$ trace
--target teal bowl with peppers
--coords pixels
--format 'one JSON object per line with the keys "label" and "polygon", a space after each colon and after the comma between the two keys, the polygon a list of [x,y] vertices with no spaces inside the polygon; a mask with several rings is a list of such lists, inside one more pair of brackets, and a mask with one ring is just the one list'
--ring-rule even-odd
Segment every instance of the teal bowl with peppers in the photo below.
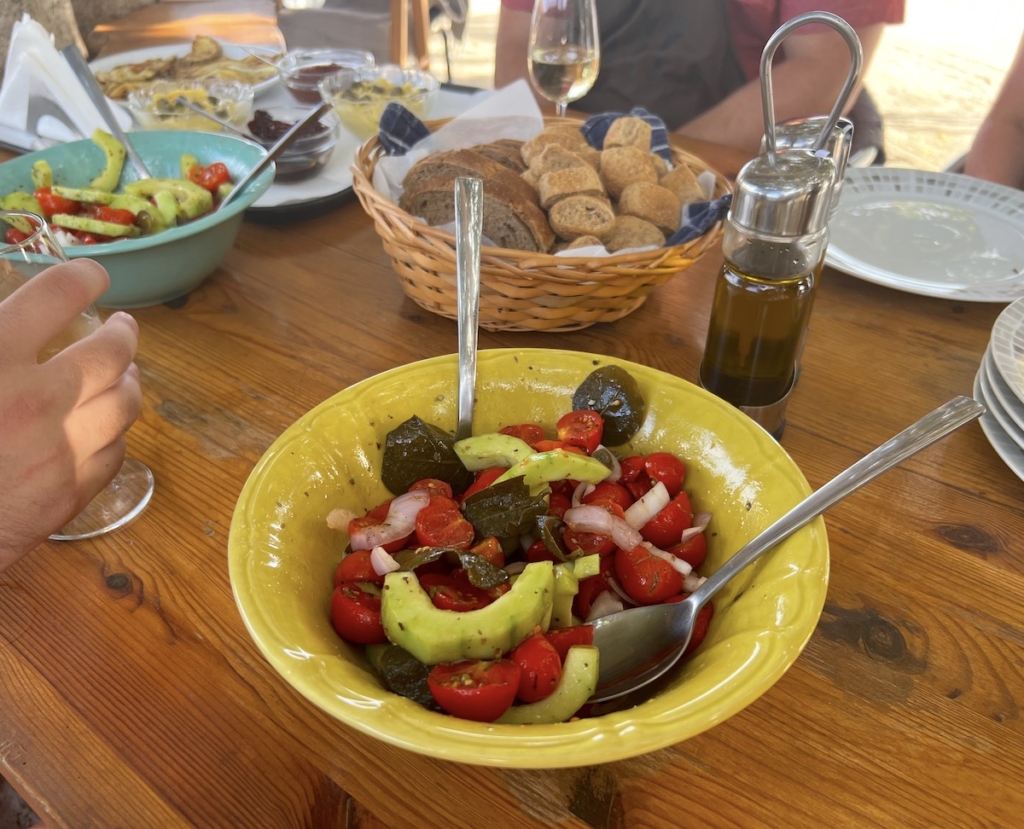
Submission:
{"label": "teal bowl with peppers", "polygon": [[[111,284],[97,304],[104,308],[127,309],[154,305],[181,298],[199,286],[221,263],[235,242],[246,209],[267,190],[273,181],[275,170],[272,164],[223,210],[216,210],[155,233],[94,244],[72,244],[65,235],[63,245],[69,258],[91,258],[102,264],[110,274]],[[265,156],[265,149],[255,144],[229,135],[182,131],[156,131],[131,133],[132,144],[154,178],[180,179],[182,155],[193,155],[204,168],[220,162],[225,165],[231,181],[237,182]],[[85,189],[106,167],[105,153],[91,138],[58,145],[0,163],[0,200],[14,193],[34,193],[32,170],[34,162],[44,160],[50,165],[54,185]],[[139,177],[129,161],[125,159],[115,194]]]}
{"label": "teal bowl with peppers", "polygon": [[[733,579],[715,598],[715,611],[703,643],[663,680],[627,699],[601,704],[563,722],[524,724],[473,721],[432,710],[384,688],[366,649],[342,640],[332,627],[331,608],[335,572],[348,542],[347,533],[328,527],[328,514],[339,508],[361,515],[393,495],[382,482],[382,459],[388,433],[414,416],[454,435],[457,403],[457,357],[449,355],[402,366],[348,387],[304,415],[273,443],[251,473],[238,499],[228,537],[229,572],[236,603],[253,640],[280,676],[328,715],[390,744],[438,758],[466,763],[517,768],[556,768],[611,762],[671,747],[726,720],[769,691],[800,654],[819,620],[827,589],[829,560],[824,521],[817,518]],[[600,355],[548,349],[483,350],[479,355],[473,430],[476,435],[523,423],[541,424],[550,439],[561,416],[572,409],[575,389],[599,366],[618,365],[635,378],[647,409],[637,432],[613,452],[622,457],[670,451],[686,463],[685,487],[695,510],[712,514],[706,530],[707,556],[699,571],[705,576],[811,491],[799,468],[775,440],[740,411],[689,382],[645,366]],[[781,696],[772,703],[778,711],[787,708]]]}

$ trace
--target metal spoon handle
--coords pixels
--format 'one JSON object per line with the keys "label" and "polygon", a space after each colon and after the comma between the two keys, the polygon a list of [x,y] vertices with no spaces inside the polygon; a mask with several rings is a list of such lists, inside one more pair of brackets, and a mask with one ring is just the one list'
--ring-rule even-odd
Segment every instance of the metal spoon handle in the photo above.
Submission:
{"label": "metal spoon handle", "polygon": [[111,110],[107,100],[86,61],[75,45],[71,44],[61,49],[61,53],[80,82],[92,102],[96,107],[106,123],[112,135],[124,146],[130,162],[136,170],[140,178],[151,178],[151,174]]}
{"label": "metal spoon handle", "polygon": [[320,118],[333,107],[330,102],[323,102],[317,109],[312,110],[285,133],[280,140],[269,149],[266,156],[233,187],[220,203],[218,210],[223,209],[232,201],[245,190],[248,185],[266,169],[286,149],[298,138],[301,131],[310,123]]}
{"label": "metal spoon handle", "polygon": [[253,136],[247,132],[240,129],[226,120],[221,118],[197,105],[189,101],[183,96],[177,96],[175,103],[188,109],[216,123],[225,129],[232,133],[248,140],[253,140]]}
{"label": "metal spoon handle", "polygon": [[483,204],[483,181],[477,178],[459,177],[455,182],[458,332],[459,341],[458,416],[456,439],[463,439],[472,435],[472,419],[475,389],[480,289],[480,252]]}
{"label": "metal spoon handle", "polygon": [[750,541],[704,582],[691,596],[695,604],[700,607],[734,576],[768,550],[842,499],[894,466],[986,412],[985,406],[972,398],[959,396],[930,413],[883,444],[828,482]]}

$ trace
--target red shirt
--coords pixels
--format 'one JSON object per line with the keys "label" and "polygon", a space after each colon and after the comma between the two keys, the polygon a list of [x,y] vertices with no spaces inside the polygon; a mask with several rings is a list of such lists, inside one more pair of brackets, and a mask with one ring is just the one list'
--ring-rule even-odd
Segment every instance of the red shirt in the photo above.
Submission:
{"label": "red shirt", "polygon": [[[730,18],[730,34],[734,51],[744,73],[748,79],[758,77],[761,55],[765,45],[774,32],[785,22],[801,14],[812,11],[826,11],[840,16],[855,29],[879,23],[903,23],[905,0],[727,0]],[[826,25],[814,24],[796,30],[793,34],[811,33],[830,30]],[[516,2],[530,10],[534,0],[502,0],[506,4]]]}

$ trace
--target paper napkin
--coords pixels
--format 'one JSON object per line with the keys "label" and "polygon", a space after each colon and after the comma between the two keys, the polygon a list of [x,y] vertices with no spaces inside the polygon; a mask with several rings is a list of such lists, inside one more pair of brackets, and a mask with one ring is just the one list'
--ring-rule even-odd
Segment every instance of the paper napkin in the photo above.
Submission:
{"label": "paper napkin", "polygon": [[[53,37],[44,27],[26,14],[13,25],[0,96],[0,142],[28,151],[40,149],[57,143],[91,136],[96,127],[104,127],[104,120],[61,54],[54,46]],[[131,116],[117,105],[111,109],[126,130],[131,126]]]}

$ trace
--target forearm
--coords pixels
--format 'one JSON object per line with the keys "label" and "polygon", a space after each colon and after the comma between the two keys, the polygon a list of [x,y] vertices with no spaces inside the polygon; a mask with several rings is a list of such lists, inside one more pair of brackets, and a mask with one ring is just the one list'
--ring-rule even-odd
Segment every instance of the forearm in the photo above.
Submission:
{"label": "forearm", "polygon": [[1017,119],[1010,120],[989,118],[983,124],[979,131],[964,163],[964,173],[982,179],[1017,188],[1024,188],[1024,121]]}
{"label": "forearm", "polygon": [[519,79],[527,77],[527,55],[531,17],[530,13],[508,9],[503,6],[500,10],[495,49],[495,88],[499,89]]}

